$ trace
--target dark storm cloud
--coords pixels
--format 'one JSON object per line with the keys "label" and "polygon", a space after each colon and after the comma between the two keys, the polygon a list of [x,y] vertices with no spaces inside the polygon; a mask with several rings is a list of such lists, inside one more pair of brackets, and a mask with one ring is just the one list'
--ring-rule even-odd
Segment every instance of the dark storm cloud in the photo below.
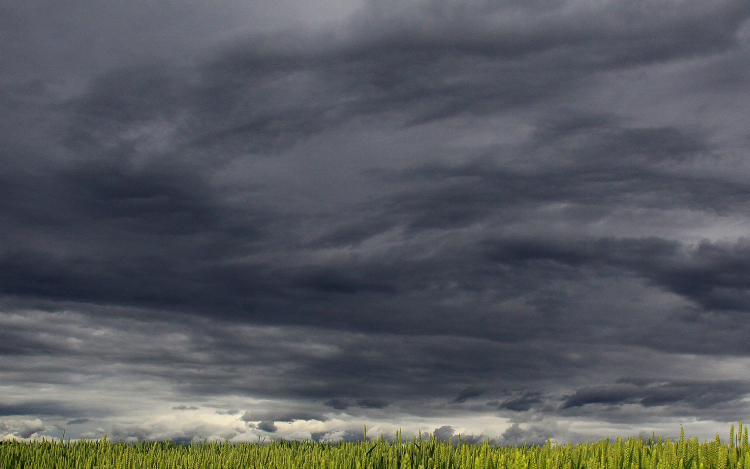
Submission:
{"label": "dark storm cloud", "polygon": [[434,436],[437,441],[450,441],[455,432],[451,426],[441,426],[443,427],[436,428],[433,433]]}
{"label": "dark storm cloud", "polygon": [[657,238],[637,239],[616,239],[611,238],[568,243],[555,240],[533,241],[529,239],[486,242],[489,258],[502,264],[528,268],[545,263],[553,268],[572,269],[576,270],[585,266],[611,267],[628,270],[667,290],[690,299],[705,310],[730,310],[747,311],[750,306],[748,294],[750,283],[747,273],[750,266],[750,247],[746,239],[740,239],[735,242],[701,242],[695,247],[686,247],[677,242]]}
{"label": "dark storm cloud", "polygon": [[687,134],[673,128],[630,128],[611,123],[597,116],[578,116],[572,119],[540,124],[517,170],[496,164],[489,155],[459,166],[450,166],[434,163],[406,171],[400,177],[416,186],[396,195],[388,202],[394,213],[402,213],[413,229],[444,229],[467,226],[494,215],[510,222],[529,215],[527,211],[549,203],[575,204],[576,211],[570,215],[591,219],[601,216],[601,211],[636,206],[644,208],[689,207],[719,213],[727,213],[747,206],[750,188],[747,184],[701,174],[677,173],[671,168],[682,161],[691,161],[711,156],[711,151],[698,135]]}
{"label": "dark storm cloud", "polygon": [[49,415],[68,417],[75,415],[79,415],[86,412],[86,409],[82,409],[74,407],[64,401],[29,401],[21,403],[11,404],[0,403],[0,416],[51,416]]}
{"label": "dark storm cloud", "polygon": [[262,430],[266,432],[273,433],[278,429],[274,422],[268,421],[263,421],[259,423],[257,427]]}
{"label": "dark storm cloud", "polygon": [[540,426],[532,426],[526,429],[520,427],[519,423],[515,423],[504,432],[498,442],[501,446],[519,446],[524,444],[533,445],[544,445],[548,439],[554,436],[554,430]]}
{"label": "dark storm cloud", "polygon": [[516,397],[505,400],[499,405],[498,409],[505,409],[517,412],[529,411],[534,405],[540,403],[541,399],[540,393],[536,392],[537,393],[527,393],[519,397]]}
{"label": "dark storm cloud", "polygon": [[77,419],[71,420],[67,422],[67,425],[76,425],[83,424],[87,423],[91,421],[91,419],[83,418],[81,419]]}
{"label": "dark storm cloud", "polygon": [[[630,350],[741,357],[749,353],[742,316],[750,309],[750,243],[736,236],[691,243],[681,230],[719,219],[741,224],[749,205],[750,186],[731,158],[730,144],[709,127],[693,128],[654,110],[654,119],[624,117],[616,106],[585,103],[600,81],[687,63],[700,71],[670,88],[693,97],[723,83],[740,90],[746,81],[736,69],[746,51],[738,33],[750,15],[747,1],[699,2],[651,1],[578,6],[559,2],[477,2],[456,7],[440,2],[371,2],[347,22],[311,31],[256,34],[187,61],[124,60],[120,68],[89,64],[92,80],[73,92],[33,72],[0,82],[0,322],[0,353],[14,357],[0,365],[3,382],[77,387],[99,379],[162,383],[177,395],[162,398],[185,420],[207,408],[246,429],[282,434],[286,423],[305,420],[328,423],[338,417],[487,413],[520,420],[546,414],[610,416],[599,407],[617,407],[619,422],[644,417],[631,407],[663,410],[657,417],[726,411],[744,395],[741,384],[722,380],[617,382],[623,374],[656,373],[666,358],[638,361]],[[7,402],[0,415],[65,417],[72,426],[115,412],[115,408],[88,413],[60,401]],[[110,434],[122,439],[235,437],[240,431],[198,425],[176,432],[123,423]],[[516,423],[495,440],[504,444],[542,442],[561,429]],[[500,116],[519,120],[516,130],[485,129],[492,142],[504,131],[509,143],[481,143],[481,126]],[[227,395],[287,401],[283,408],[237,402],[190,403]],[[363,435],[349,428],[310,433],[315,438],[361,439]],[[25,68],[24,44],[4,42],[0,49]],[[438,425],[435,437],[449,440],[457,426]],[[4,7],[11,17],[30,27],[23,9]],[[566,382],[569,394],[552,393],[550,382]],[[18,432],[28,436],[45,428],[36,422]],[[568,384],[575,377],[602,385]],[[485,435],[467,435],[468,442],[481,442]]]}
{"label": "dark storm cloud", "polygon": [[364,431],[358,431],[346,430],[342,436],[340,441],[347,442],[358,442],[366,440],[364,436]]}
{"label": "dark storm cloud", "polygon": [[[603,7],[579,11],[591,26],[584,28],[575,17],[554,23],[544,18],[535,21],[532,13],[522,23],[491,25],[482,9],[462,15],[445,7],[417,9],[407,16],[407,24],[393,27],[374,14],[362,14],[362,27],[335,43],[323,34],[291,41],[285,36],[249,41],[197,69],[183,69],[155,64],[111,72],[98,78],[85,96],[75,101],[73,123],[65,140],[78,151],[123,145],[121,133],[128,125],[162,118],[174,125],[173,139],[184,155],[216,146],[225,155],[240,151],[275,151],[358,115],[388,112],[403,113],[407,122],[422,122],[468,111],[481,113],[538,101],[564,91],[592,72],[726,49],[734,44],[734,31],[750,12],[743,2],[726,2],[708,7],[680,7],[663,2],[658,15],[640,15],[637,5],[612,12]],[[642,24],[631,23],[636,16]]]}
{"label": "dark storm cloud", "polygon": [[483,389],[472,387],[468,387],[461,392],[452,402],[457,403],[463,403],[472,398],[478,397],[485,393]]}
{"label": "dark storm cloud", "polygon": [[[445,5],[434,4],[411,10],[400,20],[365,11],[361,16],[355,32],[336,43],[303,36],[295,39],[276,36],[244,43],[207,68],[204,92],[196,95],[210,96],[210,100],[197,106],[211,124],[195,142],[206,144],[222,141],[258,148],[286,145],[299,138],[358,115],[387,112],[401,113],[408,123],[424,122],[467,112],[482,113],[543,100],[567,90],[592,72],[723,50],[734,45],[734,31],[750,12],[742,2],[727,2],[709,9],[698,7],[686,8],[663,2],[658,15],[640,15],[637,5],[610,12],[605,8],[578,11],[592,27],[583,27],[580,21],[564,19],[555,24],[546,18],[535,20],[533,13],[517,24],[500,20],[496,25],[484,18],[505,13],[466,9],[461,13]],[[642,23],[631,24],[634,16]]]}
{"label": "dark storm cloud", "polygon": [[322,270],[308,274],[303,274],[299,281],[299,286],[310,290],[323,296],[330,294],[348,294],[365,293],[369,291],[385,293],[396,293],[397,289],[395,284],[383,282],[382,284],[372,283],[364,279],[359,279],[346,272],[342,268],[340,272]]}
{"label": "dark storm cloud", "polygon": [[687,405],[692,408],[703,409],[739,400],[746,395],[746,383],[742,382],[678,382],[637,384],[633,383],[626,383],[581,389],[566,398],[561,409],[580,407],[590,404],[619,405],[630,403],[636,403],[646,407],[652,407],[678,404]]}
{"label": "dark storm cloud", "polygon": [[[718,4],[711,9],[679,10],[664,4],[660,14],[669,19],[667,26],[647,19],[639,28],[623,29],[595,11],[591,30],[563,21],[552,35],[536,24],[518,38],[514,28],[467,33],[450,11],[424,34],[447,39],[436,43],[409,29],[364,32],[337,46],[301,51],[260,40],[247,43],[193,71],[154,64],[111,72],[96,79],[86,94],[66,105],[71,119],[63,141],[74,160],[73,164],[45,163],[42,157],[33,158],[45,170],[5,175],[0,204],[8,209],[4,223],[12,237],[0,256],[0,285],[6,294],[198,311],[210,310],[236,317],[247,314],[265,321],[313,321],[311,314],[322,312],[315,304],[281,315],[269,311],[286,302],[280,298],[318,300],[354,294],[380,298],[399,294],[416,270],[433,267],[428,264],[323,266],[277,269],[261,263],[234,263],[232,259],[259,252],[280,231],[285,215],[260,206],[231,207],[208,178],[213,164],[240,151],[274,152],[359,114],[405,111],[410,121],[444,117],[466,111],[482,112],[541,98],[574,79],[565,74],[585,72],[582,66],[558,68],[548,61],[570,60],[570,47],[579,59],[601,69],[688,55],[731,46],[731,33],[747,11],[743,2]],[[558,150],[562,168],[518,172],[479,162],[456,168],[431,166],[406,172],[397,194],[367,208],[379,222],[367,233],[344,239],[336,232],[320,237],[348,243],[405,223],[415,230],[462,227],[493,215],[513,217],[525,206],[559,201],[580,204],[632,204],[632,194],[640,193],[641,205],[684,204],[722,211],[746,205],[747,185],[714,179],[672,174],[658,165],[698,156],[708,151],[701,139],[672,128],[624,128],[603,119],[585,117],[540,125],[530,151]],[[42,237],[51,227],[62,235],[64,248],[31,246],[24,240]],[[705,305],[738,305],[742,298],[716,293]],[[599,50],[600,40],[614,32],[619,41],[616,49]],[[467,82],[451,75],[474,69]],[[688,32],[687,40],[674,41],[669,34]],[[536,87],[526,79],[537,75],[546,82]],[[587,141],[580,148],[573,140],[585,134]],[[393,215],[379,215],[383,201]],[[717,20],[696,22],[698,13]],[[421,190],[407,188],[421,181],[427,183]],[[415,11],[416,19],[433,13]],[[11,146],[4,159],[14,159]],[[283,247],[297,249],[293,241]]]}
{"label": "dark storm cloud", "polygon": [[24,438],[28,438],[37,433],[45,430],[46,428],[43,423],[38,420],[34,421],[24,421],[20,430],[16,432],[19,437]]}
{"label": "dark storm cloud", "polygon": [[346,410],[352,407],[360,407],[366,409],[383,409],[391,404],[387,401],[382,399],[372,398],[367,398],[354,400],[338,398],[332,399],[325,402],[325,405],[337,410]]}
{"label": "dark storm cloud", "polygon": [[[561,367],[577,367],[576,362],[561,356],[568,345],[560,345],[543,351],[533,345],[519,343],[506,345],[488,341],[449,336],[436,338],[425,336],[404,340],[402,336],[376,337],[343,340],[332,334],[325,334],[317,340],[336,346],[336,351],[324,356],[298,353],[289,345],[260,342],[257,349],[249,349],[240,342],[227,342],[218,337],[209,341],[213,350],[211,362],[221,365],[200,373],[200,379],[186,380],[193,372],[170,372],[166,365],[157,369],[158,375],[173,380],[189,395],[213,395],[218,387],[228,393],[245,393],[270,399],[281,398],[320,402],[330,409],[316,407],[285,414],[279,411],[260,413],[250,410],[242,418],[246,421],[326,420],[325,415],[331,408],[352,415],[365,415],[366,410],[379,410],[395,412],[421,406],[420,399],[446,400],[466,390],[469,383],[483,383],[488,395],[496,395],[500,384],[542,379]],[[295,362],[297,366],[293,372],[280,371],[274,374],[273,382],[249,379],[231,370],[243,366],[242,356],[253,356],[256,364],[263,367],[282,362]],[[403,404],[405,400],[414,400],[413,404]],[[309,386],[310,382],[320,383],[314,387]]]}
{"label": "dark storm cloud", "polygon": [[477,444],[481,445],[484,441],[488,441],[492,445],[498,444],[498,440],[484,435],[475,435],[457,434],[452,426],[443,426],[438,428],[433,431],[432,436],[439,442],[448,442],[454,447],[458,446],[459,441],[459,437],[462,445],[465,444],[473,445]]}
{"label": "dark storm cloud", "polygon": [[365,399],[360,399],[356,402],[357,406],[364,408],[373,409],[382,409],[388,407],[389,403],[385,400],[372,398],[363,398]]}
{"label": "dark storm cloud", "polygon": [[344,399],[336,398],[325,402],[325,405],[333,408],[337,410],[346,410],[350,405],[348,401]]}
{"label": "dark storm cloud", "polygon": [[[329,421],[331,409],[344,410],[350,415],[365,415],[370,412],[390,413],[419,406],[419,402],[404,405],[413,396],[445,402],[472,389],[494,387],[498,372],[505,383],[542,378],[561,365],[576,366],[560,355],[566,346],[540,348],[529,343],[505,344],[462,337],[422,335],[405,341],[402,335],[388,334],[371,336],[317,328],[302,328],[295,331],[275,332],[275,328],[264,330],[211,320],[181,318],[180,325],[131,313],[127,322],[112,312],[106,315],[66,315],[58,313],[35,313],[32,317],[20,314],[5,321],[1,327],[11,336],[26,336],[29,342],[38,344],[40,351],[24,351],[1,366],[7,384],[56,384],[75,387],[83,379],[99,380],[127,376],[128,382],[165,381],[180,394],[179,399],[211,398],[219,392],[231,395],[250,395],[265,399],[287,399],[307,404],[288,405],[274,410],[254,407],[243,414],[242,419],[250,422],[308,420]],[[91,404],[86,407],[97,416],[112,415],[115,404],[96,406]],[[69,357],[52,366],[48,360],[52,355]],[[181,411],[204,406],[183,404],[174,408]],[[37,331],[23,331],[33,324],[40,324]],[[64,414],[78,416],[86,412],[70,411]],[[295,363],[293,368],[284,367],[283,363]]]}
{"label": "dark storm cloud", "polygon": [[[285,305],[285,315],[272,318],[270,312],[259,312],[254,317],[268,321],[297,321],[301,324],[333,324],[351,309],[371,310],[378,303],[398,298],[426,299],[432,288],[455,282],[461,288],[443,290],[443,295],[452,296],[461,292],[501,288],[498,293],[509,299],[542,286],[550,278],[576,278],[593,270],[603,273],[629,272],[666,290],[685,297],[706,310],[746,310],[745,294],[750,285],[744,273],[750,263],[745,240],[734,243],[702,243],[694,248],[659,238],[635,239],[608,238],[584,240],[518,239],[479,239],[475,246],[464,246],[462,258],[446,249],[437,260],[428,261],[406,258],[322,268],[305,268],[291,276],[271,267],[240,266],[231,269],[191,266],[182,260],[164,256],[184,254],[187,259],[201,260],[188,244],[140,254],[141,258],[126,257],[118,254],[98,260],[77,259],[57,260],[39,254],[21,253],[5,254],[3,276],[7,293],[47,295],[51,297],[98,299],[163,307],[197,309],[196,305],[213,305],[215,312],[243,307],[256,311],[276,305]],[[349,319],[349,327],[442,333],[458,331],[465,334],[487,333],[470,316],[458,322],[438,317],[428,324],[422,324],[418,317],[399,316],[371,317],[365,315]],[[10,336],[3,346],[10,353],[17,353],[32,343]],[[513,334],[527,335],[534,330],[521,330],[522,322],[512,329],[491,332],[510,339]],[[106,267],[114,261],[123,274],[112,272]],[[394,311],[403,311],[408,305],[399,306],[393,302]],[[129,271],[138,272],[142,277],[130,277]],[[305,300],[303,305],[293,303],[296,299]],[[43,347],[60,347],[49,343]],[[318,314],[311,317],[302,313]]]}
{"label": "dark storm cloud", "polygon": [[[299,6],[305,7],[304,1],[283,4],[279,2],[210,2],[180,1],[156,2],[149,0],[138,0],[125,4],[110,0],[50,3],[43,0],[34,0],[22,3],[3,1],[0,7],[0,55],[6,65],[0,74],[6,77],[38,76],[63,82],[73,79],[83,79],[115,67],[168,57],[188,61],[226,36],[227,32],[243,28],[264,30],[290,26],[295,22],[289,18],[299,14]],[[307,17],[319,17],[319,12],[331,11],[324,3],[317,2],[316,13]],[[274,6],[281,6],[288,15],[278,15]]]}
{"label": "dark storm cloud", "polygon": [[681,263],[673,261],[670,266],[660,269],[656,266],[650,269],[653,281],[677,293],[692,299],[707,310],[731,310],[748,311],[750,307],[748,292],[750,288],[750,278],[747,273],[750,265],[750,242],[746,239],[741,239],[734,243],[717,243],[701,242],[687,262]]}

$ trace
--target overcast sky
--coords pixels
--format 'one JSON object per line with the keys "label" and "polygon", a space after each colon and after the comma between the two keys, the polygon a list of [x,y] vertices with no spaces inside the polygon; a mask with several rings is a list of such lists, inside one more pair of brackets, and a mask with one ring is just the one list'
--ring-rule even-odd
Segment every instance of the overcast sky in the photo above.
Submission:
{"label": "overcast sky", "polygon": [[367,436],[432,433],[442,440],[457,434],[501,444],[578,441],[645,432],[711,438],[750,414],[750,4],[747,0],[133,0],[0,0],[0,382],[0,438],[89,438],[254,441],[277,438],[350,441]]}

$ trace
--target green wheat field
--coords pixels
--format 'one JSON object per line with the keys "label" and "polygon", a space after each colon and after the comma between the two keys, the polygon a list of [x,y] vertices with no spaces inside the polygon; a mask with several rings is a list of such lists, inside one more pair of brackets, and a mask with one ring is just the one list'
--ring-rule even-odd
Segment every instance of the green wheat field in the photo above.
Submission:
{"label": "green wheat field", "polygon": [[470,469],[623,469],[627,468],[650,469],[750,469],[750,449],[747,429],[740,420],[738,432],[732,424],[728,440],[722,442],[718,433],[715,440],[701,443],[695,438],[685,439],[683,429],[679,440],[668,440],[656,435],[646,439],[641,437],[562,445],[548,443],[541,446],[503,447],[491,446],[486,441],[481,445],[466,445],[459,440],[455,446],[431,438],[423,439],[421,433],[417,438],[403,440],[400,431],[392,443],[381,436],[376,440],[339,444],[275,440],[267,444],[208,443],[185,445],[163,442],[128,444],[102,441],[55,442],[51,441],[31,442],[5,441],[0,447],[0,469],[26,468],[31,469],[97,468],[120,469],[225,469],[256,468],[397,469]]}

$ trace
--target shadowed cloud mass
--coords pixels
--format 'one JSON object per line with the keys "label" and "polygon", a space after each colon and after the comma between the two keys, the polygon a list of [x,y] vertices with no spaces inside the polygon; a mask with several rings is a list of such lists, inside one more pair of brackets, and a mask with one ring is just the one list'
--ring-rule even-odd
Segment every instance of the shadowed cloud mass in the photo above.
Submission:
{"label": "shadowed cloud mass", "polygon": [[746,1],[408,1],[372,0],[354,4],[333,1],[194,4],[104,2],[96,9],[73,4],[68,14],[32,1],[25,6],[0,4],[2,33],[21,40],[0,41],[0,127],[0,354],[0,436],[4,438],[109,438],[117,440],[246,441],[271,438],[355,441],[367,435],[432,433],[437,440],[514,444],[574,441],[653,430],[672,436],[682,424],[691,435],[709,438],[746,414],[750,293],[750,166],[747,160],[750,6]]}

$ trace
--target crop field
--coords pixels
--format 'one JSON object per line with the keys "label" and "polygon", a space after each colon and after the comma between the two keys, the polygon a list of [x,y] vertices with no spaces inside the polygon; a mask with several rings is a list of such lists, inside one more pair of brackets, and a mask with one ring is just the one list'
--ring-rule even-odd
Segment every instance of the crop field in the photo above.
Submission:
{"label": "crop field", "polygon": [[562,445],[554,444],[508,447],[490,446],[487,441],[480,445],[450,444],[421,436],[403,441],[400,432],[392,443],[382,437],[376,440],[337,444],[312,442],[274,441],[267,444],[208,443],[185,445],[163,442],[129,444],[101,441],[56,442],[46,441],[28,443],[6,440],[0,447],[0,469],[26,468],[31,469],[97,468],[120,469],[234,469],[247,468],[270,469],[314,468],[339,469],[427,469],[431,468],[452,469],[622,469],[626,468],[649,469],[750,469],[750,451],[747,428],[740,423],[737,433],[732,424],[728,440],[722,442],[718,434],[715,440],[701,443],[695,438],[685,439],[683,430],[678,441],[655,436],[645,439],[641,437]]}

